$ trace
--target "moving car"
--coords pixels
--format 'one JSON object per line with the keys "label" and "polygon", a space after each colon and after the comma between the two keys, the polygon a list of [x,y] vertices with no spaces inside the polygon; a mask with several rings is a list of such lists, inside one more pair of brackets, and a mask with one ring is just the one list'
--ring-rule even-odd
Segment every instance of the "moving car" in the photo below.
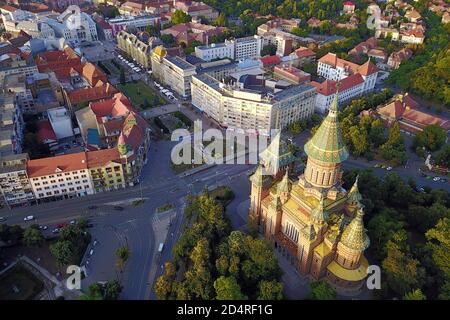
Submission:
{"label": "moving car", "polygon": [[6,218],[4,217],[0,217],[0,222],[2,222],[6,221]]}
{"label": "moving car", "polygon": [[390,166],[386,168],[387,171],[391,171],[393,168]]}
{"label": "moving car", "polygon": [[433,180],[434,181],[436,182],[440,180],[440,177],[434,177]]}
{"label": "moving car", "polygon": [[31,215],[24,217],[24,219],[22,220],[26,221],[30,221],[35,219],[36,218],[32,215]]}

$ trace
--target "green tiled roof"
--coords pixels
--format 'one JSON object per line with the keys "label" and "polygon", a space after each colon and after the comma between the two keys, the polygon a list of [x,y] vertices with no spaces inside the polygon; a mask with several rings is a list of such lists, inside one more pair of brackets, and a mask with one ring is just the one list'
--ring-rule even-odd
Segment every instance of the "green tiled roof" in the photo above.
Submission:
{"label": "green tiled roof", "polygon": [[253,184],[259,187],[261,187],[263,184],[263,171],[261,165],[259,165],[254,173],[251,175],[250,180],[252,183]]}
{"label": "green tiled roof", "polygon": [[307,143],[304,148],[307,155],[312,158],[323,162],[334,163],[340,163],[344,161],[348,158],[348,151],[343,141],[340,128],[339,129],[338,114],[338,94],[336,94],[331,105],[327,116],[322,123],[315,134]]}
{"label": "green tiled roof", "polygon": [[288,169],[287,169],[285,174],[279,184],[278,183],[277,192],[278,194],[283,193],[289,193],[290,186],[288,185],[290,184],[288,174]]}
{"label": "green tiled roof", "polygon": [[355,218],[346,226],[342,234],[341,241],[342,244],[351,249],[359,251],[363,251],[368,248],[370,242],[368,237],[365,231],[363,221],[363,217],[364,213],[362,209],[360,208],[357,213]]}
{"label": "green tiled roof", "polygon": [[360,204],[361,204],[362,197],[360,193],[359,194],[358,181],[358,175],[353,185],[348,194],[348,199],[351,203]]}

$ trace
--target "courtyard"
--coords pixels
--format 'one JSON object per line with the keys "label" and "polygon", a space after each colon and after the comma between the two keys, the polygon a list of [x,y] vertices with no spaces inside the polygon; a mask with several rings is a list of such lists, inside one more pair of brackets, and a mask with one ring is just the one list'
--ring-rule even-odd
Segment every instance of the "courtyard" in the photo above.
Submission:
{"label": "courtyard", "polygon": [[159,96],[158,93],[148,86],[142,81],[134,81],[123,84],[122,83],[117,85],[118,89],[126,95],[130,99],[132,103],[136,108],[143,109],[147,109],[155,107],[162,105],[166,103],[164,99]]}
{"label": "courtyard", "polygon": [[0,276],[0,300],[28,300],[32,299],[44,289],[44,284],[34,275],[23,267],[16,265],[10,269]]}

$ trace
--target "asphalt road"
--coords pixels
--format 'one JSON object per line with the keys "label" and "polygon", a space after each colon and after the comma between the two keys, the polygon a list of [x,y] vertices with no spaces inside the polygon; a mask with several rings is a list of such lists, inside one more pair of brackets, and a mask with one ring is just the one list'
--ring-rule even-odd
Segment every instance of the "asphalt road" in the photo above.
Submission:
{"label": "asphalt road", "polygon": [[[43,204],[37,206],[0,210],[0,215],[7,218],[6,223],[26,226],[36,223],[49,226],[49,231],[58,224],[83,217],[90,219],[93,225],[91,232],[93,238],[98,240],[92,256],[85,258],[89,260],[88,275],[83,284],[119,278],[123,286],[122,299],[145,299],[154,298],[152,287],[154,280],[163,272],[159,266],[170,259],[173,246],[178,238],[181,231],[183,209],[181,200],[189,193],[199,193],[207,186],[229,185],[234,191],[237,198],[227,208],[234,228],[241,226],[247,222],[237,214],[237,205],[248,199],[250,192],[248,173],[254,170],[255,165],[218,165],[190,176],[182,178],[173,173],[170,167],[170,152],[176,142],[158,141],[153,143],[149,153],[149,164],[144,167],[140,185],[121,190]],[[174,203],[177,207],[177,217],[168,230],[168,236],[162,256],[156,262],[152,259],[157,249],[152,228],[152,223],[156,208],[166,203]],[[115,250],[122,245],[130,247],[131,255],[123,274],[117,272]],[[404,168],[393,169],[406,179],[412,175],[419,185],[428,185],[435,188],[439,187],[449,190],[448,184],[434,182],[423,178]],[[113,203],[141,197],[141,195],[147,200],[139,206],[125,206],[125,210],[121,211],[114,210]],[[369,168],[373,166],[369,163],[349,159],[344,165],[344,169],[357,168]],[[383,169],[372,168],[376,176],[381,177],[388,172]],[[36,215],[36,221],[24,222],[23,217],[30,214]],[[149,278],[151,267],[158,266],[158,271],[153,279]],[[93,205],[99,206],[94,211],[87,208]]]}
{"label": "asphalt road", "polygon": [[[123,286],[122,299],[147,299],[151,297],[151,288],[155,279],[149,279],[150,269],[154,263],[162,264],[171,258],[172,247],[178,238],[182,229],[180,220],[183,213],[181,200],[189,193],[200,193],[206,186],[211,187],[215,185],[231,185],[240,198],[248,198],[250,190],[247,173],[253,170],[253,166],[243,165],[220,165],[184,178],[180,178],[172,172],[169,166],[170,152],[174,143],[167,141],[159,141],[154,144],[149,154],[151,160],[158,154],[158,161],[153,162],[151,166],[147,165],[143,171],[141,184],[131,188],[72,199],[63,200],[30,207],[17,208],[12,210],[1,210],[0,215],[7,218],[6,223],[27,226],[35,223],[49,226],[48,232],[58,224],[66,223],[73,219],[86,218],[94,225],[91,230],[92,238],[98,241],[95,247],[90,246],[87,251],[93,248],[93,255],[84,259],[84,265],[88,259],[88,277],[83,280],[83,287],[93,282],[120,279]],[[151,261],[157,246],[154,242],[154,237],[151,225],[155,209],[166,203],[173,203],[177,205],[178,211],[177,219],[169,231],[163,254],[159,261]],[[132,253],[123,273],[117,272],[115,251],[118,247],[126,244]],[[141,193],[146,200],[143,204],[135,207],[121,204],[126,209],[120,212],[114,209],[114,203],[140,197]],[[23,217],[32,213],[37,219],[29,222],[24,222]],[[93,205],[97,206],[96,210],[88,208]]]}

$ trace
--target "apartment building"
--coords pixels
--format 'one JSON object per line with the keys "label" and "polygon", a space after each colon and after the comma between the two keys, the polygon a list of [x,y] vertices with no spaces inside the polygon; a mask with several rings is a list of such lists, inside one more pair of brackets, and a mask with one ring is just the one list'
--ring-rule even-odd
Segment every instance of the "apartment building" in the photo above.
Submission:
{"label": "apartment building", "polygon": [[28,161],[27,168],[27,173],[30,180],[31,186],[37,200],[40,201],[78,197],[94,193],[94,188],[90,177],[90,173],[87,164],[87,157],[84,151],[79,153],[62,155],[48,158],[37,159]]}
{"label": "apartment building", "polygon": [[125,29],[135,29],[139,31],[144,31],[149,26],[154,26],[160,24],[160,18],[156,16],[150,15],[143,15],[141,16],[122,16],[111,19],[106,20],[111,27],[112,31],[112,37],[116,37],[119,32]]}
{"label": "apartment building", "polygon": [[151,68],[151,62],[150,57],[151,55],[151,51],[155,46],[163,44],[159,39],[154,37],[150,37],[147,32],[140,32],[135,34],[122,30],[117,34],[117,38],[118,48],[124,51],[136,61],[140,64],[146,68]]}
{"label": "apartment building", "polygon": [[11,74],[6,76],[4,80],[3,87],[4,92],[8,92],[15,95],[15,102],[17,106],[21,109],[23,113],[28,113],[26,114],[34,113],[35,108],[33,96],[31,91],[26,85],[26,79],[25,75],[21,74]]}
{"label": "apartment building", "polygon": [[178,56],[168,56],[166,51],[161,45],[153,50],[151,57],[153,74],[154,77],[168,86],[183,97],[189,97],[191,93],[191,88],[190,84],[192,76],[196,74],[196,67]]}
{"label": "apartment building", "polygon": [[74,134],[71,117],[68,111],[65,107],[58,107],[56,108],[48,109],[47,112],[48,119],[55,134],[57,139],[62,139],[73,136]]}
{"label": "apartment building", "polygon": [[259,133],[265,135],[271,134],[269,129],[282,128],[299,119],[307,118],[313,114],[315,102],[315,88],[309,84],[291,85],[283,81],[269,80],[262,79],[256,76],[243,76],[238,84],[229,85],[219,81],[206,74],[193,76],[191,85],[192,97],[192,104],[219,123],[223,127],[235,130],[255,130]]}
{"label": "apartment building", "polygon": [[86,154],[88,166],[95,193],[120,189],[126,187],[126,183],[121,160],[117,148],[112,148],[110,149],[106,149],[87,152]]}
{"label": "apartment building", "polygon": [[195,55],[203,60],[208,61],[215,59],[230,58],[236,60],[242,60],[255,58],[259,58],[263,45],[263,38],[256,35],[252,37],[246,37],[228,40],[226,39],[224,43],[212,44],[204,46],[200,46],[195,48]]}
{"label": "apartment building", "polygon": [[51,39],[55,37],[55,32],[51,26],[47,24],[46,19],[40,19],[38,15],[25,10],[23,10],[10,6],[2,6],[0,9],[1,14],[1,18],[6,31],[14,35],[18,35],[22,32],[25,32],[29,35],[34,38],[43,39]]}
{"label": "apartment building", "polygon": [[22,153],[22,147],[24,123],[21,109],[17,107],[15,94],[9,93],[0,94],[0,156],[4,156]]}
{"label": "apartment building", "polygon": [[21,52],[20,54],[14,53],[7,53],[0,56],[0,83],[4,83],[3,82],[6,76],[16,74],[20,75],[29,76],[33,74],[38,72],[38,69],[35,64],[33,60],[31,59],[29,54]]}
{"label": "apartment building", "polygon": [[0,206],[8,206],[9,208],[32,203],[35,199],[27,174],[26,165],[29,158],[25,152],[21,154],[15,154],[4,156],[0,156],[0,189],[1,193],[0,202]]}
{"label": "apartment building", "polygon": [[378,68],[369,60],[365,63],[363,65],[359,65],[339,58],[334,53],[329,53],[324,56],[318,60],[317,74],[321,76],[328,80],[339,81],[353,74],[360,73],[364,81],[363,93],[369,92],[373,90],[375,86],[378,73]]}

